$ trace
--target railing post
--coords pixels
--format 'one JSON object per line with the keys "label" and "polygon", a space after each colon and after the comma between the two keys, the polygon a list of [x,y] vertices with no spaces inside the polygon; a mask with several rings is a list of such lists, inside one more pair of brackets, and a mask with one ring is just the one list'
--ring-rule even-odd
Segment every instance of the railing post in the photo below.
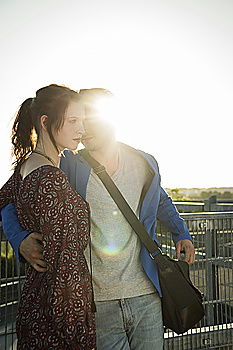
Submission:
{"label": "railing post", "polygon": [[212,204],[216,204],[217,202],[217,197],[216,195],[212,195],[211,197],[208,198],[210,199],[204,200],[204,211],[208,212],[212,211]]}
{"label": "railing post", "polygon": [[216,267],[212,260],[214,259],[215,255],[215,243],[216,241],[214,235],[215,233],[212,220],[211,220],[207,228],[205,235],[206,258],[206,298],[208,302],[207,307],[207,311],[206,320],[208,325],[214,325],[215,313],[215,306],[212,302],[217,299],[216,298]]}

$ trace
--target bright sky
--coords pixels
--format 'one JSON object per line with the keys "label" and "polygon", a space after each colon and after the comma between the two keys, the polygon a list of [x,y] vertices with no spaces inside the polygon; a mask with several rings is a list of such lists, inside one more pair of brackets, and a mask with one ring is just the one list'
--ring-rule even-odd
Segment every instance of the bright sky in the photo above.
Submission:
{"label": "bright sky", "polygon": [[1,46],[0,65],[1,96],[0,113],[1,118],[0,153],[0,186],[9,178],[10,160],[10,123],[19,105],[28,97],[33,97],[38,88],[51,83],[65,84],[74,89],[96,87],[103,87],[111,90],[116,96],[121,107],[117,117],[117,132],[119,140],[153,154],[159,162],[163,187],[210,187],[233,186],[232,137],[233,97],[233,0],[101,0],[0,0],[0,42]]}

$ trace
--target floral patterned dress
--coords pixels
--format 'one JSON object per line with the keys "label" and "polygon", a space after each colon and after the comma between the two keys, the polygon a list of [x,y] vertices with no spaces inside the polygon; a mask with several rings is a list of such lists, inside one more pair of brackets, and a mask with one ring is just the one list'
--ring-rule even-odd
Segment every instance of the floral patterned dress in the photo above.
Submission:
{"label": "floral patterned dress", "polygon": [[68,350],[91,349],[95,348],[95,321],[94,314],[91,310],[92,296],[91,279],[83,252],[88,245],[89,237],[89,207],[87,203],[70,185],[65,174],[58,168],[48,165],[44,165],[33,171],[22,180],[19,170],[18,168],[0,191],[0,209],[11,201],[15,204],[21,225],[29,232],[40,232],[43,239],[43,255],[48,267],[47,272],[43,273],[38,272],[30,265],[27,270],[26,279],[21,296],[17,315],[16,326],[18,341],[18,350]]}

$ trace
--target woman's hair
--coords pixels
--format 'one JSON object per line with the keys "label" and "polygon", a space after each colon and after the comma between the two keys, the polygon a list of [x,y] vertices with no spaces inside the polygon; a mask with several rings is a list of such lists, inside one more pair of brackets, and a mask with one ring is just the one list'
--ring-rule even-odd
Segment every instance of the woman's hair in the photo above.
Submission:
{"label": "woman's hair", "polygon": [[22,104],[17,114],[13,125],[11,138],[13,146],[13,152],[16,159],[14,163],[16,167],[23,160],[35,149],[36,143],[40,135],[41,126],[40,123],[40,118],[43,114],[47,116],[46,123],[46,128],[53,145],[57,148],[53,135],[52,130],[59,130],[62,126],[64,122],[64,115],[69,103],[72,101],[79,101],[79,97],[78,93],[64,86],[60,86],[55,84],[51,84],[38,90],[36,93],[36,97],[26,99]]}

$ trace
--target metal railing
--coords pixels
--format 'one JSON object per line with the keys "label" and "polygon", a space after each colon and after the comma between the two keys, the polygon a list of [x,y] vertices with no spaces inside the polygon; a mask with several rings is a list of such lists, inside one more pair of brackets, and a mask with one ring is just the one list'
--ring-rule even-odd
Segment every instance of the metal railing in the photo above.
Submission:
{"label": "metal railing", "polygon": [[222,212],[233,211],[233,200],[217,200],[217,196],[216,195],[212,195],[209,199],[206,199],[202,201],[174,201],[174,203],[180,213],[184,213],[203,212]]}
{"label": "metal railing", "polygon": [[[212,212],[210,213],[204,213],[182,214],[193,238],[196,252],[196,262],[190,269],[191,278],[194,283],[204,294],[204,303],[206,315],[203,320],[192,329],[183,335],[178,335],[169,330],[166,330],[164,336],[165,341],[164,350],[191,350],[212,349],[233,350],[233,212]],[[16,349],[15,320],[18,301],[25,276],[24,265],[20,265],[16,261],[11,248],[1,232],[1,274],[0,279],[1,283],[0,304],[0,349],[5,350],[11,350]],[[162,224],[158,222],[158,235],[163,247],[163,250],[172,256],[175,256],[175,249],[170,234]]]}
{"label": "metal railing", "polygon": [[[195,285],[204,293],[205,318],[194,328],[183,335],[179,336],[168,330],[165,334],[165,350],[174,350],[176,349],[183,350],[216,349],[233,350],[233,212],[213,212],[209,213],[182,214],[193,238],[196,254],[196,263],[190,269],[190,276]],[[164,248],[170,255],[174,255],[175,251],[170,235],[161,224],[158,230],[158,235],[162,243]]]}

